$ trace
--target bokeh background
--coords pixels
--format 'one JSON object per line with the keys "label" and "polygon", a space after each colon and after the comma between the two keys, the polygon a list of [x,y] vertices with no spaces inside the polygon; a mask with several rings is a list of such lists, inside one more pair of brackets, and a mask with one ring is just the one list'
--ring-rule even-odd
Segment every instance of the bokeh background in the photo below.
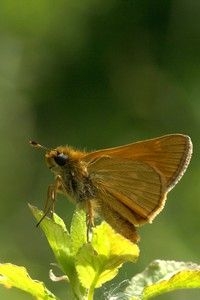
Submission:
{"label": "bokeh background", "polygon": [[[150,1],[128,0],[95,0],[69,1],[35,0],[23,1],[1,0],[0,5],[0,185],[1,200],[0,219],[0,261],[13,263],[25,266],[32,277],[45,282],[48,288],[58,295],[61,299],[65,299],[65,283],[51,283],[48,277],[49,264],[55,261],[40,230],[35,228],[35,222],[27,206],[28,201],[42,209],[48,184],[54,179],[44,165],[43,153],[30,148],[27,141],[32,138],[47,146],[54,147],[61,144],[68,144],[90,150],[119,145],[171,133],[184,133],[190,135],[194,144],[194,154],[189,168],[182,180],[170,194],[165,208],[152,225],[147,225],[140,229],[141,239],[140,245],[141,255],[137,264],[128,264],[121,270],[117,279],[99,291],[99,299],[106,299],[105,293],[114,295],[120,288],[119,283],[141,271],[154,259],[162,259],[199,262],[200,256],[200,182],[199,135],[200,117],[200,2],[179,0]],[[198,299],[200,295],[199,291],[180,291],[158,297],[158,299]],[[74,207],[62,198],[57,204],[57,210],[69,225]],[[18,290],[5,290],[0,286],[0,298],[12,300],[32,298]]]}

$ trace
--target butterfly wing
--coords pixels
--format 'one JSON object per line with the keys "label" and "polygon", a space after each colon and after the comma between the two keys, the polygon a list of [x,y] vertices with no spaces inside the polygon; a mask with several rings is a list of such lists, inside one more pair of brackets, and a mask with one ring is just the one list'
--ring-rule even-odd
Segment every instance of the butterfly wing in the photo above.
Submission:
{"label": "butterfly wing", "polygon": [[144,163],[150,166],[157,172],[161,174],[166,182],[166,187],[168,191],[174,187],[174,186],[180,179],[184,173],[190,161],[191,156],[192,152],[192,143],[190,137],[185,135],[179,134],[170,134],[172,135],[167,135],[157,138],[139,142],[134,143],[119,147],[111,148],[103,150],[92,152],[86,155],[87,156],[83,159],[90,163],[94,162],[97,159],[102,156],[109,156],[112,158],[127,159],[135,161]]}
{"label": "butterfly wing", "polygon": [[[106,204],[111,209],[117,212],[127,221],[137,226],[147,222],[151,222],[164,206],[167,192],[173,187],[182,176],[189,162],[192,151],[192,145],[189,137],[177,134],[175,135],[169,135],[154,139],[131,144],[120,147],[112,148],[98,151],[87,154],[84,159],[88,164],[88,171],[93,182],[98,187],[98,196],[103,204]],[[105,205],[102,206],[106,209]]]}
{"label": "butterfly wing", "polygon": [[166,183],[161,175],[150,166],[144,163],[127,159],[112,158],[110,157],[103,156],[88,167],[91,179],[94,185],[98,187],[98,197],[102,202],[106,202],[108,207],[120,213],[120,215],[134,225],[139,225],[150,221],[153,217],[162,207],[165,199]]}

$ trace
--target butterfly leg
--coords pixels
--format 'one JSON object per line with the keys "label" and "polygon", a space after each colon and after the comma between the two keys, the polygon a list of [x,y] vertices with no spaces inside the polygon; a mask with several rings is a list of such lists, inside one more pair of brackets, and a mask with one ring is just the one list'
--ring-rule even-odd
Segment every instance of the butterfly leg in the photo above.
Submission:
{"label": "butterfly leg", "polygon": [[36,226],[40,226],[39,225],[42,221],[49,213],[53,214],[55,206],[56,196],[57,193],[62,191],[63,189],[63,185],[61,177],[58,175],[57,177],[56,175],[55,181],[54,183],[49,185],[47,193],[47,197],[44,208],[44,213],[42,217],[39,221]]}
{"label": "butterfly leg", "polygon": [[92,229],[93,226],[94,228],[94,210],[92,204],[92,200],[87,200],[86,203],[86,208],[85,206],[86,212],[86,217],[87,233],[87,242],[90,242],[90,238]]}

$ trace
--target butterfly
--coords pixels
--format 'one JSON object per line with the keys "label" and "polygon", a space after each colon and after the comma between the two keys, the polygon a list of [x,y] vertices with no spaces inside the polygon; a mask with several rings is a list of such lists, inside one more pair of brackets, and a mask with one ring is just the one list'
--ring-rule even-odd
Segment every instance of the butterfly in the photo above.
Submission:
{"label": "butterfly", "polygon": [[117,232],[134,243],[139,241],[139,236],[136,228],[146,223],[151,223],[164,207],[168,193],[177,183],[181,178],[187,168],[191,158],[192,152],[192,143],[189,136],[181,134],[171,134],[156,138],[137,142],[117,147],[89,152],[80,151],[75,149],[70,146],[60,146],[54,149],[49,149],[33,141],[30,141],[31,145],[37,148],[41,148],[46,151],[45,156],[46,163],[48,167],[53,173],[55,178],[54,183],[49,186],[47,200],[44,210],[44,215],[40,221],[53,209],[57,193],[61,193],[65,195],[75,203],[86,211],[88,232],[95,223],[94,219],[98,216],[102,217]]}

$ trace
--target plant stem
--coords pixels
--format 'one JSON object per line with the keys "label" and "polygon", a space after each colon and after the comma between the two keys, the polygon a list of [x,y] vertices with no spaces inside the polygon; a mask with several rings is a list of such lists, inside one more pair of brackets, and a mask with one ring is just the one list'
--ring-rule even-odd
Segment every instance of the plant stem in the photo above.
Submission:
{"label": "plant stem", "polygon": [[101,271],[99,270],[96,275],[90,287],[88,292],[88,296],[87,300],[93,300],[94,292],[96,285],[97,282],[99,277],[99,274],[101,274]]}
{"label": "plant stem", "polygon": [[94,286],[92,285],[89,290],[88,293],[88,295],[87,300],[93,300],[94,290]]}

